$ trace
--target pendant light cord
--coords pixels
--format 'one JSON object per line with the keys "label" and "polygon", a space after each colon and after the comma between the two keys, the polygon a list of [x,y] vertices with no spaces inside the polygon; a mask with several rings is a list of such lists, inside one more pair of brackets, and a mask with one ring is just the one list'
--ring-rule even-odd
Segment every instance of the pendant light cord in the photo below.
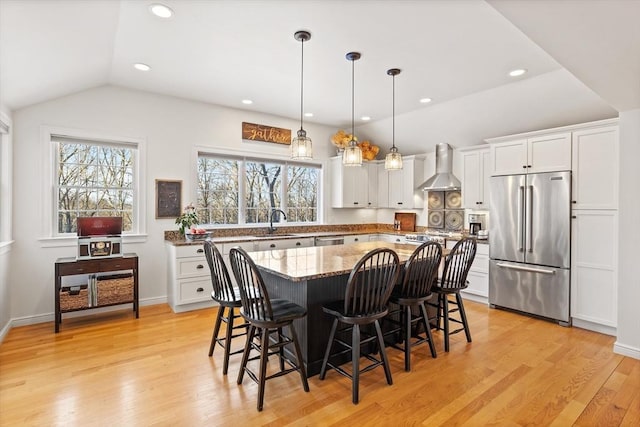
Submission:
{"label": "pendant light cord", "polygon": [[304,82],[304,37],[301,41],[301,53],[302,51],[301,60],[301,98],[300,115],[300,119],[301,125],[300,130],[303,130],[303,96],[304,92],[303,88]]}
{"label": "pendant light cord", "polygon": [[395,147],[395,75],[393,75],[392,78],[392,131],[392,145],[394,149]]}
{"label": "pendant light cord", "polygon": [[355,94],[354,87],[354,64],[355,60],[353,59],[351,60],[352,64],[352,128],[351,141],[355,141],[354,130],[354,110],[355,112],[354,105],[354,92]]}

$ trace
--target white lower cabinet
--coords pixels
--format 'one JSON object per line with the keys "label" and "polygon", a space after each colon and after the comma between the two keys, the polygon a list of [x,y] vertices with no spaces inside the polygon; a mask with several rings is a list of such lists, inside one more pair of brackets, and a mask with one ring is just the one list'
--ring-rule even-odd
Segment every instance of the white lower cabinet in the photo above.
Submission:
{"label": "white lower cabinet", "polygon": [[209,270],[202,245],[178,246],[167,244],[168,256],[168,303],[174,312],[180,312],[213,306],[214,302],[210,299],[212,288]]}
{"label": "white lower cabinet", "polygon": [[274,250],[287,249],[301,247],[307,247],[314,246],[314,238],[310,237],[309,238],[285,239],[261,240],[257,242],[257,246],[256,250],[261,251],[270,250]]}
{"label": "white lower cabinet", "polygon": [[576,326],[612,335],[616,334],[617,320],[617,295],[618,281],[617,276],[618,254],[618,212],[613,210],[573,210],[572,215],[571,281],[571,312],[572,322]]}
{"label": "white lower cabinet", "polygon": [[370,236],[372,235],[366,234],[361,234],[357,235],[347,235],[343,237],[344,241],[342,242],[345,244],[353,243],[366,242],[370,241]]}
{"label": "white lower cabinet", "polygon": [[[461,291],[461,295],[466,299],[488,304],[488,285],[489,281],[488,277],[489,271],[489,244],[483,243],[478,243],[475,258],[467,276],[468,286],[465,290]],[[446,247],[450,249],[458,242],[455,241],[447,241]]]}

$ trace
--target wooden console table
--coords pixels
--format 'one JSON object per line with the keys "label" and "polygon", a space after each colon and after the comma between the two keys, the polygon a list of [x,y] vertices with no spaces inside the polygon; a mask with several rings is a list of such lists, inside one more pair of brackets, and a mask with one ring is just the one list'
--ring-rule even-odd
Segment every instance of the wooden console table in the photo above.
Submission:
{"label": "wooden console table", "polygon": [[[71,257],[57,259],[55,265],[55,332],[58,333],[60,324],[62,321],[62,313],[67,312],[93,309],[93,308],[132,303],[136,318],[139,318],[138,270],[138,256],[134,253],[128,253],[121,257],[80,260]],[[124,271],[127,270],[131,271],[133,280],[133,296],[132,300],[120,301],[113,303],[105,303],[61,310],[60,297],[62,286],[62,277],[66,276],[81,275],[88,275],[98,273]]]}

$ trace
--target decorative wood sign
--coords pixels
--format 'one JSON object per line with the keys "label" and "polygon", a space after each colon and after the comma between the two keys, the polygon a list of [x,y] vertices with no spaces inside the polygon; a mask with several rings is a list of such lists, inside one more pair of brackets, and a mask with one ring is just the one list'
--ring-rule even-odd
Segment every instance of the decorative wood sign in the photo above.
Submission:
{"label": "decorative wood sign", "polygon": [[244,122],[242,122],[242,139],[268,142],[289,145],[291,144],[291,130],[263,125]]}
{"label": "decorative wood sign", "polygon": [[156,179],[156,218],[175,218],[181,215],[181,189],[182,181],[168,180],[162,180]]}

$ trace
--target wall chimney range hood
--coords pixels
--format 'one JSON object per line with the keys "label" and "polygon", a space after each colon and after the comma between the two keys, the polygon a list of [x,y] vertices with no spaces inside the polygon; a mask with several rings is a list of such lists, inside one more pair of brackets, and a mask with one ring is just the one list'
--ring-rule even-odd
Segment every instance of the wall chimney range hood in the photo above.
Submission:
{"label": "wall chimney range hood", "polygon": [[417,188],[426,191],[436,191],[457,190],[461,189],[461,185],[460,180],[455,177],[452,172],[453,160],[453,149],[446,143],[441,143],[436,145],[436,173]]}

